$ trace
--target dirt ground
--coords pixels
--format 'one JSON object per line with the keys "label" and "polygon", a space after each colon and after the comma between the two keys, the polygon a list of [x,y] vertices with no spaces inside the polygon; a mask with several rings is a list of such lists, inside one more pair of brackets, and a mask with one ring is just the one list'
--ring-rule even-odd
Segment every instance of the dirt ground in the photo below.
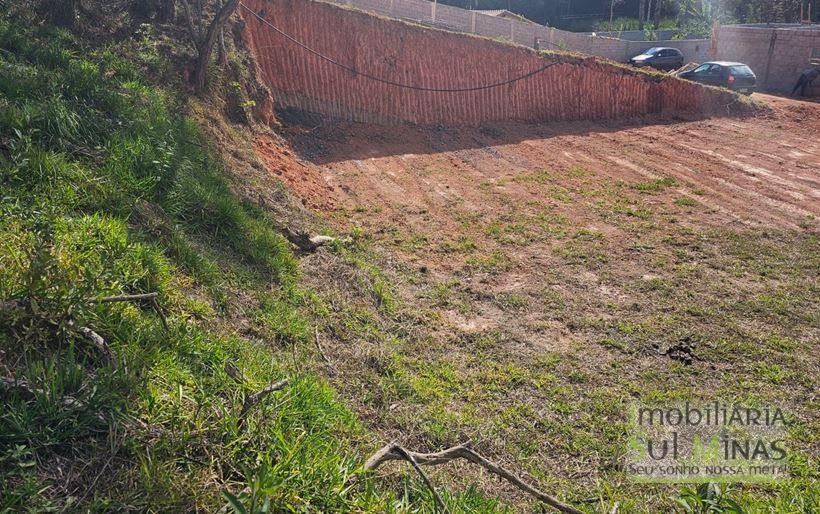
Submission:
{"label": "dirt ground", "polygon": [[[820,166],[820,104],[760,94],[755,97],[773,107],[773,113],[745,119],[721,118],[692,121],[649,119],[648,124],[607,126],[593,123],[562,123],[543,125],[498,124],[475,130],[444,127],[432,132],[404,127],[370,127],[362,125],[320,125],[311,131],[294,130],[294,142],[306,158],[322,166],[298,176],[284,175],[285,182],[324,210],[335,205],[351,210],[380,208],[380,216],[362,216],[362,220],[387,219],[392,214],[424,210],[425,218],[445,219],[454,204],[479,213],[516,198],[528,203],[536,196],[530,187],[511,187],[507,180],[538,167],[559,171],[574,166],[585,167],[601,181],[634,181],[670,176],[698,191],[699,200],[710,212],[709,221],[717,223],[770,224],[792,228],[808,216],[816,216],[820,208],[817,171]],[[474,187],[497,182],[493,188]],[[678,188],[679,195],[692,194]],[[413,225],[413,216],[405,222]]]}
{"label": "dirt ground", "polygon": [[[615,502],[648,512],[665,504],[666,491],[629,485],[621,469],[626,405],[634,399],[713,398],[753,399],[781,403],[797,417],[796,453],[814,464],[781,489],[745,488],[742,493],[772,504],[806,487],[805,477],[816,476],[818,363],[805,355],[818,355],[818,216],[820,212],[820,104],[757,94],[772,110],[751,118],[649,119],[620,124],[568,123],[543,125],[499,124],[473,129],[394,127],[328,124],[288,127],[288,139],[303,164],[278,176],[342,233],[354,233],[387,272],[391,290],[405,308],[390,322],[373,322],[390,337],[350,325],[351,307],[342,305],[327,317],[334,338],[325,343],[328,358],[335,363],[330,379],[373,430],[419,449],[437,449],[469,437],[486,445],[486,451],[578,502],[594,497],[607,512]],[[495,482],[484,485],[515,505],[522,505],[520,495]],[[454,480],[469,484],[477,478],[469,472]],[[269,141],[256,141],[263,159]]]}

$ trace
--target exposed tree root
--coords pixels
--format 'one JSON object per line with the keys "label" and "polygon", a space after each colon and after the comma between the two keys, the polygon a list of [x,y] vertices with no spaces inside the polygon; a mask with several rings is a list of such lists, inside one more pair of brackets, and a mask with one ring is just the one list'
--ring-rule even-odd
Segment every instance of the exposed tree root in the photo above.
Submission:
{"label": "exposed tree root", "polygon": [[393,460],[404,460],[410,462],[419,472],[427,485],[436,497],[437,503],[441,501],[428,479],[421,471],[419,465],[440,465],[461,458],[478,465],[490,472],[504,479],[543,502],[562,512],[574,514],[583,514],[578,509],[566,504],[528,484],[512,473],[477,453],[466,444],[458,445],[436,453],[421,453],[411,452],[394,443],[390,443],[371,456],[364,465],[364,470],[375,470],[384,463]]}

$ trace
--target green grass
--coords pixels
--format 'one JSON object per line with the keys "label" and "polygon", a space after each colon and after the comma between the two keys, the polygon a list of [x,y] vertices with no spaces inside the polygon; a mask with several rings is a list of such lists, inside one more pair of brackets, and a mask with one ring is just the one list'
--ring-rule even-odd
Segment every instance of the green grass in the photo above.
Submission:
{"label": "green grass", "polygon": [[[91,50],[68,34],[50,29],[24,30],[0,18],[0,300],[0,375],[22,385],[0,388],[0,510],[167,511],[215,511],[228,504],[260,513],[269,504],[279,512],[379,511],[432,510],[432,498],[417,478],[399,478],[379,489],[373,480],[351,480],[374,443],[359,421],[321,378],[281,358],[274,348],[311,346],[317,297],[300,283],[296,260],[271,214],[232,193],[223,163],[185,113],[184,96],[145,81],[142,66],[165,65],[157,54],[133,55],[126,45]],[[347,258],[358,268],[379,312],[390,313],[396,302],[381,272],[351,252]],[[442,491],[452,510],[503,511],[503,506],[472,489],[457,495]],[[167,330],[150,304],[135,302],[98,303],[103,296],[155,292],[168,321]],[[246,396],[283,377],[291,383],[241,415]],[[413,383],[419,394],[432,394],[449,376],[431,367]],[[110,360],[80,329],[87,326],[102,336],[116,360]],[[239,319],[254,327],[249,337],[235,325]],[[231,364],[242,372],[238,381],[225,371]]]}
{"label": "green grass", "polygon": [[639,182],[633,185],[634,189],[642,193],[654,193],[662,191],[665,189],[676,185],[676,180],[672,177],[667,176],[647,181]]}

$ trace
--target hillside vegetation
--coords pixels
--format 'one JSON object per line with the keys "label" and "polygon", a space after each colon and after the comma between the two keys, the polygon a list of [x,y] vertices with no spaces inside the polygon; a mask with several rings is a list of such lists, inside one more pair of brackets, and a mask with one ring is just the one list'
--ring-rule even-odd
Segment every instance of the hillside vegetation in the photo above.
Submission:
{"label": "hillside vegetation", "polygon": [[[297,371],[296,349],[291,364],[272,358],[270,344],[288,348],[306,344],[314,337],[307,311],[321,307],[319,298],[300,286],[296,258],[268,212],[233,195],[221,160],[209,147],[194,122],[184,116],[184,99],[172,91],[145,82],[143,70],[165,65],[156,53],[125,48],[89,48],[66,33],[49,29],[23,30],[3,20],[0,24],[0,298],[4,300],[0,314],[0,405],[0,510],[216,510],[230,501],[239,512],[275,505],[278,511],[390,510],[424,492],[415,481],[404,482],[405,498],[375,491],[368,483],[351,481],[362,459],[357,448],[368,439],[358,421],[317,375]],[[241,414],[246,397],[283,378],[291,382]],[[249,316],[259,327],[260,338],[238,335],[230,324],[236,316]],[[99,302],[105,296],[155,293],[167,327],[151,301]],[[104,339],[104,347],[89,335],[89,329]],[[238,292],[249,305],[238,305]]]}

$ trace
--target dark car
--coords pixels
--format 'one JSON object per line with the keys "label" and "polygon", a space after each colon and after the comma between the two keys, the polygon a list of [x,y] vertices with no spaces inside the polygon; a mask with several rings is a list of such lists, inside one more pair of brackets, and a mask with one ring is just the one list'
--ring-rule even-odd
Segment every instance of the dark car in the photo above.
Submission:
{"label": "dark car", "polygon": [[683,66],[684,60],[683,54],[677,49],[665,47],[654,47],[647,50],[641,54],[634,57],[630,60],[630,64],[637,67],[643,67],[647,66],[661,70],[672,70],[677,69]]}
{"label": "dark car", "polygon": [[701,83],[716,86],[721,86],[745,94],[750,95],[756,88],[756,77],[750,67],[742,63],[734,62],[717,61],[704,63],[692,70],[680,73],[678,77]]}

